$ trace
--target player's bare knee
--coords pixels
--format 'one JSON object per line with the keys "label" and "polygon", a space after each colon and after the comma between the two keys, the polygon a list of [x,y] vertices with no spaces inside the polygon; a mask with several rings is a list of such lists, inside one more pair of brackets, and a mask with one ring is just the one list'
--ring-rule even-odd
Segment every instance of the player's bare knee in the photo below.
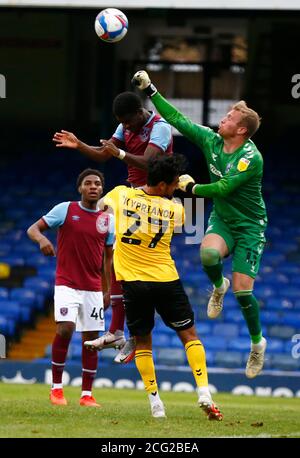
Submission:
{"label": "player's bare knee", "polygon": [[220,253],[217,249],[213,248],[201,248],[200,253],[201,263],[205,266],[210,266],[218,264],[218,263],[220,259],[221,258]]}
{"label": "player's bare knee", "polygon": [[61,323],[57,323],[57,332],[62,338],[69,339],[71,338],[75,329],[75,324],[71,322],[59,322]]}

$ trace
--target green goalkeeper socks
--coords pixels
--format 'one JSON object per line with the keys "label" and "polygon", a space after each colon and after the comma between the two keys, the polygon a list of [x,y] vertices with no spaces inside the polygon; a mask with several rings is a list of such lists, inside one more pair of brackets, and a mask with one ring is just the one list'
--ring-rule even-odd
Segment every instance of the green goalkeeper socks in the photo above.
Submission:
{"label": "green goalkeeper socks", "polygon": [[203,269],[206,273],[213,284],[217,288],[221,287],[223,283],[223,267],[220,255],[217,249],[210,248],[201,249],[200,254]]}
{"label": "green goalkeeper socks", "polygon": [[262,332],[259,314],[259,306],[257,301],[251,290],[249,291],[238,291],[234,292],[235,296],[241,307],[242,312],[247,324],[251,339],[252,343],[256,344],[259,343],[262,337]]}

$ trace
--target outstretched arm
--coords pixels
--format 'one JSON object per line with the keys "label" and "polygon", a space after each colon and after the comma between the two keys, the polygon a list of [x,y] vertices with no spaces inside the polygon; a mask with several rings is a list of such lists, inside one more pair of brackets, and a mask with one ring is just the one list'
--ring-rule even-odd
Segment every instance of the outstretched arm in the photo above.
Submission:
{"label": "outstretched arm", "polygon": [[[66,131],[61,129],[61,132],[56,132],[54,135],[53,140],[56,144],[56,147],[64,147],[73,149],[77,149],[80,153],[97,162],[103,162],[107,160],[111,157],[111,154],[103,147],[90,146],[86,144],[80,140],[71,132]],[[114,142],[114,138],[110,141]]]}
{"label": "outstretched arm", "polygon": [[157,110],[163,117],[167,121],[192,142],[203,149],[204,155],[210,149],[211,143],[217,135],[210,129],[202,126],[193,122],[187,117],[182,114],[179,110],[165,99],[157,90],[151,81],[147,73],[143,70],[136,73],[133,77],[132,82],[135,86],[144,91],[147,96],[151,98],[151,102],[153,103]]}
{"label": "outstretched arm", "polygon": [[207,197],[211,198],[220,197],[226,197],[239,187],[249,180],[256,170],[255,166],[246,171],[233,173],[227,176],[222,178],[218,181],[213,183],[207,184],[196,184],[193,178],[188,175],[184,175],[180,176],[179,180],[178,189],[185,192],[191,192],[195,195],[201,197]]}

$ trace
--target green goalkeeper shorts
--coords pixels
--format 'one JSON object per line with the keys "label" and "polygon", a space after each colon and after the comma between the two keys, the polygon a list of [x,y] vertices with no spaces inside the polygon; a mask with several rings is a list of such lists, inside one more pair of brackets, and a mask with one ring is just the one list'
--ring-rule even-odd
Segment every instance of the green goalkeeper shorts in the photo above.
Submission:
{"label": "green goalkeeper shorts", "polygon": [[258,272],[262,255],[266,241],[264,234],[265,227],[257,227],[253,225],[247,225],[236,227],[231,227],[221,219],[213,212],[210,216],[207,229],[204,235],[211,234],[217,234],[223,238],[228,248],[229,253],[232,255],[232,271],[242,273],[254,278],[255,278]]}

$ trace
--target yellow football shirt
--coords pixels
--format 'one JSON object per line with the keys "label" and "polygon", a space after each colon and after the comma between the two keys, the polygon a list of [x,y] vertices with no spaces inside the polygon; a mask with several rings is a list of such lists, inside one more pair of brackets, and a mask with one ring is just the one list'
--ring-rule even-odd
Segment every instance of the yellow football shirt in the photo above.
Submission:
{"label": "yellow football shirt", "polygon": [[184,212],[182,204],[178,200],[149,195],[141,189],[122,186],[117,186],[103,198],[104,204],[112,208],[114,212],[116,241],[114,253],[114,267],[117,280],[134,281],[151,281],[164,282],[177,280],[179,277],[170,252],[170,245],[173,234],[175,228],[181,228],[184,221]]}

